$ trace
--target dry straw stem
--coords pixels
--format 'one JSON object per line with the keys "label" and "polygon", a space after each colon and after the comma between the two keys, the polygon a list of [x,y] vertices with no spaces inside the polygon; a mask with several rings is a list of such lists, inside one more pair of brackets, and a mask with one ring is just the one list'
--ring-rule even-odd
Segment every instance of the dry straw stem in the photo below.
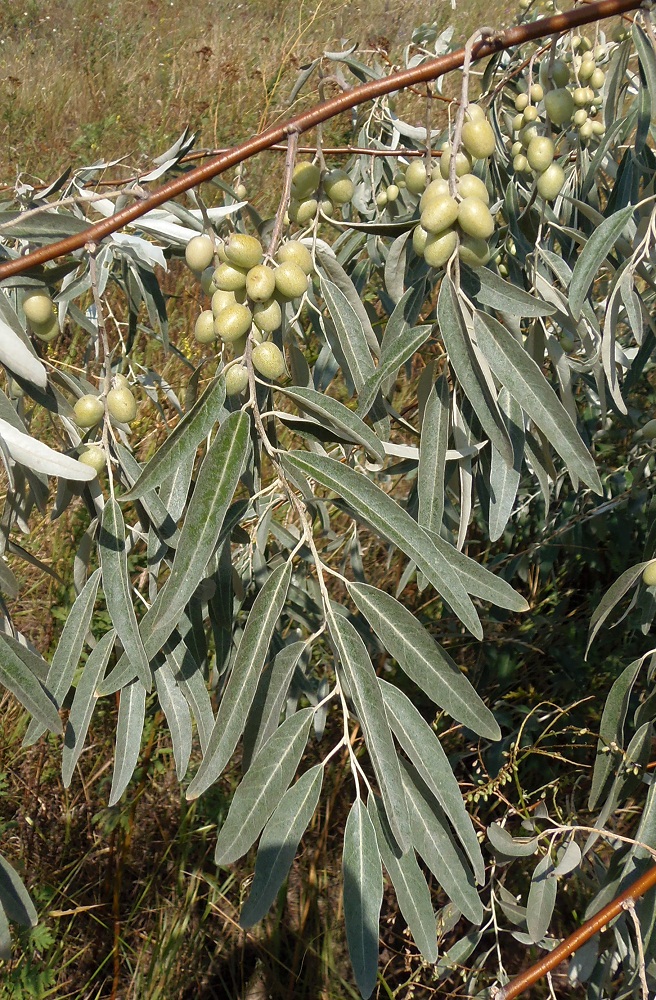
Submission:
{"label": "dry straw stem", "polygon": [[545,957],[513,980],[504,988],[494,991],[491,995],[492,1000],[512,1000],[526,990],[578,950],[595,934],[656,884],[656,864],[638,878],[621,894],[586,922]]}
{"label": "dry straw stem", "polygon": [[[195,169],[166,183],[147,197],[76,235],[41,248],[28,255],[0,264],[0,280],[79,249],[88,243],[95,243],[171,199],[284,140],[292,133],[302,134],[343,112],[369,100],[415,84],[435,79],[462,66],[466,57],[463,48],[417,66],[350,89],[281,124],[273,126]],[[602,0],[526,24],[507,29],[474,44],[471,57],[477,59],[547,36],[561,33],[584,24],[636,10],[641,6],[641,0]]]}

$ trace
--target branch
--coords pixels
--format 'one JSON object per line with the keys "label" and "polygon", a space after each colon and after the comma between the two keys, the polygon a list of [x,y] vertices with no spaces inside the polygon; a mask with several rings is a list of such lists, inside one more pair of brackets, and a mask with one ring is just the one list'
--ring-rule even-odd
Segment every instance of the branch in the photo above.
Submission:
{"label": "branch", "polygon": [[[79,249],[89,242],[97,242],[169,200],[235,166],[263,150],[287,138],[291,132],[302,134],[342,112],[349,110],[367,101],[413,84],[435,79],[464,65],[465,49],[460,49],[414,67],[352,88],[278,125],[273,126],[195,169],[166,183],[137,204],[127,207],[78,234],[41,248],[28,255],[0,264],[0,280]],[[600,0],[572,10],[508,29],[489,39],[480,41],[472,47],[472,57],[479,59],[548,35],[558,34],[584,24],[639,9],[642,0]]]}

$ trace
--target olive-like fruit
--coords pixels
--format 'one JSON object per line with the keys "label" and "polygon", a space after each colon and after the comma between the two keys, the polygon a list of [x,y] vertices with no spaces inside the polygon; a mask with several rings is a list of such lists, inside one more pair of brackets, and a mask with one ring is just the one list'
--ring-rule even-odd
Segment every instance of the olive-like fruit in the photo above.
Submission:
{"label": "olive-like fruit", "polygon": [[[462,176],[463,174],[471,172],[472,166],[472,161],[466,152],[459,151],[456,157],[456,176]],[[451,153],[451,148],[447,148],[442,151],[442,155],[440,161],[440,171],[443,178],[448,180],[449,176]]]}
{"label": "olive-like fruit", "polygon": [[596,64],[593,57],[591,56],[587,58],[584,58],[578,70],[578,76],[581,81],[584,82],[590,81],[596,69]]}
{"label": "olive-like fruit", "polygon": [[263,257],[263,249],[259,240],[255,237],[240,233],[232,233],[224,245],[227,261],[231,264],[248,270],[261,262]]}
{"label": "olive-like fruit", "polygon": [[85,465],[89,466],[99,473],[106,467],[106,456],[104,451],[99,445],[86,445],[78,457],[78,461]]}
{"label": "olive-like fruit", "polygon": [[495,149],[495,139],[493,130],[489,123],[485,118],[464,123],[462,130],[462,139],[465,149],[469,155],[476,159],[484,159],[492,155]]}
{"label": "olive-like fruit", "polygon": [[517,173],[525,173],[530,169],[527,157],[521,153],[516,155],[513,159],[513,170]]}
{"label": "olive-like fruit", "polygon": [[580,140],[586,141],[590,139],[594,133],[593,131],[592,122],[588,120],[582,123],[578,130]]}
{"label": "olive-like fruit", "polygon": [[233,342],[248,332],[252,322],[252,315],[247,306],[237,303],[228,306],[217,314],[214,319],[214,331],[223,340],[229,343]]}
{"label": "olive-like fruit", "polygon": [[239,201],[247,200],[247,194],[248,194],[246,186],[242,183],[238,183],[234,188],[235,193]]}
{"label": "olive-like fruit", "polygon": [[579,129],[588,119],[588,112],[583,108],[579,108],[574,114],[572,121],[575,126]]}
{"label": "olive-like fruit", "polygon": [[436,234],[452,226],[458,217],[459,213],[459,203],[448,194],[440,197],[430,202],[421,214],[420,222],[423,228],[430,233]]}
{"label": "olive-like fruit", "polygon": [[516,140],[512,145],[511,150],[511,155],[514,157],[518,155],[523,154],[524,150],[523,144],[520,140]]}
{"label": "olive-like fruit", "polygon": [[264,342],[253,347],[252,356],[253,365],[262,376],[268,379],[276,379],[281,377],[285,372],[285,363],[283,355],[279,348],[273,342]]}
{"label": "olive-like fruit", "polygon": [[529,103],[529,95],[526,93],[521,93],[516,96],[514,103],[515,110],[520,113],[524,111],[527,107]]}
{"label": "olive-like fruit", "polygon": [[386,191],[380,191],[376,197],[376,205],[379,209],[383,209],[387,206],[388,202],[388,197]]}
{"label": "olive-like fruit", "polygon": [[636,433],[635,437],[650,440],[656,439],[656,419],[653,418],[646,422]]}
{"label": "olive-like fruit", "polygon": [[423,256],[427,264],[432,267],[437,268],[444,266],[448,261],[456,249],[458,238],[456,230],[451,228],[435,234],[429,234],[425,244]]}
{"label": "olive-like fruit", "polygon": [[466,108],[465,113],[465,122],[482,121],[486,121],[486,114],[483,108],[479,105],[475,103],[469,103]]}
{"label": "olive-like fruit", "polygon": [[284,299],[289,300],[299,297],[307,291],[308,285],[308,277],[304,270],[297,264],[292,261],[286,261],[277,266],[274,271],[276,290]]}
{"label": "olive-like fruit", "polygon": [[23,310],[27,319],[33,324],[41,325],[50,324],[53,317],[53,304],[52,300],[48,294],[42,291],[28,293],[23,302]]}
{"label": "olive-like fruit", "polygon": [[226,371],[225,378],[225,388],[227,397],[239,394],[244,391],[248,384],[248,372],[245,366],[234,364]]}
{"label": "olive-like fruit", "polygon": [[420,203],[420,210],[423,211],[427,208],[429,204],[438,198],[449,194],[449,182],[440,176],[439,178],[430,182],[421,196]]}
{"label": "olive-like fruit", "polygon": [[314,269],[312,256],[310,250],[302,242],[291,240],[282,244],[277,251],[275,259],[280,264],[287,262],[292,262],[298,265],[304,272],[307,275],[311,274]]}
{"label": "olive-like fruit", "polygon": [[57,316],[53,313],[50,319],[43,323],[37,323],[31,320],[31,327],[34,334],[38,339],[45,343],[49,343],[59,336],[60,332]]}
{"label": "olive-like fruit", "polygon": [[461,239],[458,248],[458,256],[462,262],[473,268],[477,268],[483,266],[489,261],[490,255],[490,251],[488,245],[485,240],[474,237],[465,234]]}
{"label": "olive-like fruit", "polygon": [[205,294],[211,297],[217,290],[217,286],[214,284],[213,277],[215,269],[213,265],[210,265],[202,272],[200,280],[202,289]]}
{"label": "olive-like fruit", "polygon": [[129,380],[126,376],[118,372],[114,374],[112,382],[113,382],[113,387],[120,388],[130,388],[130,384]]}
{"label": "olive-like fruit", "polygon": [[519,138],[525,148],[527,149],[531,141],[540,134],[536,125],[532,123],[525,126],[519,133]]}
{"label": "olive-like fruit", "polygon": [[270,298],[274,293],[276,285],[275,282],[275,277],[273,269],[263,264],[260,264],[249,270],[247,274],[246,283],[246,291],[249,298],[256,302],[261,302]]}
{"label": "olive-like fruit", "polygon": [[136,400],[130,388],[120,387],[118,388],[112,388],[107,394],[106,400],[107,410],[114,419],[120,422],[129,423],[135,419],[137,411],[137,407]]}
{"label": "olive-like fruit", "polygon": [[530,93],[531,100],[536,103],[542,101],[544,97],[544,90],[541,84],[537,83],[531,86]]}
{"label": "olive-like fruit", "polygon": [[574,104],[577,108],[584,108],[589,103],[588,98],[588,91],[587,87],[577,87],[572,92],[572,97]]}
{"label": "olive-like fruit", "polygon": [[246,282],[247,268],[239,267],[227,262],[223,262],[215,270],[213,276],[213,281],[217,289],[225,291],[235,291],[245,288]]}
{"label": "olive-like fruit", "polygon": [[568,123],[570,121],[575,109],[574,105],[574,101],[570,92],[567,88],[561,88],[548,92],[545,96],[544,101],[546,113],[554,124],[561,125]]}
{"label": "olive-like fruit", "polygon": [[[204,344],[213,342],[216,338],[216,334],[214,328],[214,314],[212,310],[204,310],[199,314],[194,327],[194,336],[197,342]],[[215,293],[218,294],[228,294],[226,293]]]}
{"label": "olive-like fruit", "polygon": [[524,114],[522,113],[515,116],[513,120],[513,132],[519,132],[524,125]]}
{"label": "olive-like fruit", "polygon": [[355,190],[354,185],[351,179],[345,171],[340,169],[334,169],[327,174],[323,179],[323,189],[327,197],[336,205],[344,205],[351,201]]}
{"label": "olive-like fruit", "polygon": [[236,293],[230,291],[218,290],[213,294],[211,301],[211,306],[214,317],[220,312],[237,301]]}
{"label": "olive-like fruit", "polygon": [[258,329],[266,333],[270,333],[277,329],[281,325],[282,319],[282,313],[281,306],[276,298],[272,298],[263,302],[256,302],[253,311],[253,322]]}
{"label": "olive-like fruit", "polygon": [[[561,88],[565,87],[569,80],[570,72],[568,65],[562,59],[555,59],[552,68],[551,79],[556,88]],[[542,59],[540,64],[539,75],[540,84],[546,88],[549,78],[549,57]]]}
{"label": "olive-like fruit", "polygon": [[187,264],[192,271],[198,273],[203,271],[212,263],[214,255],[213,243],[210,237],[206,235],[200,235],[194,237],[187,243],[185,251],[185,259]]}
{"label": "olive-like fruit", "polygon": [[565,175],[562,167],[556,163],[552,163],[539,177],[537,181],[537,189],[540,195],[547,200],[551,200],[555,199],[562,189],[565,179]]}
{"label": "olive-like fruit", "polygon": [[427,177],[425,165],[423,158],[418,158],[413,160],[408,166],[405,173],[405,177],[407,190],[414,194],[420,194],[424,192],[427,184]]}
{"label": "olive-like fruit", "polygon": [[105,409],[103,402],[100,398],[92,394],[85,394],[78,399],[74,406],[74,415],[75,421],[79,427],[86,428],[91,428],[98,424],[103,418]]}
{"label": "olive-like fruit", "polygon": [[307,161],[296,164],[292,174],[292,183],[295,190],[295,193],[299,200],[303,200],[315,192],[319,185],[320,177],[320,171],[318,166]]}
{"label": "olive-like fruit", "polygon": [[605,80],[605,73],[599,68],[596,67],[589,80],[589,85],[595,90],[599,91],[603,87]]}
{"label": "olive-like fruit", "polygon": [[494,231],[494,221],[487,205],[479,198],[475,196],[470,196],[460,201],[457,220],[462,230],[470,236],[480,239],[487,239]]}
{"label": "olive-like fruit", "polygon": [[319,211],[324,215],[330,218],[334,215],[334,205],[329,199],[325,198],[320,200],[319,205]]}
{"label": "olive-like fruit", "polygon": [[646,586],[651,587],[656,585],[656,560],[653,560],[644,568],[642,576],[643,581]]}
{"label": "olive-like fruit", "polygon": [[288,208],[288,212],[290,220],[302,226],[314,219],[317,213],[319,206],[316,199],[307,199],[302,201],[295,200],[291,201]]}
{"label": "olive-like fruit", "polygon": [[529,123],[537,121],[539,118],[539,113],[537,108],[533,105],[529,105],[525,110],[523,114],[524,122],[528,124]]}
{"label": "olive-like fruit", "polygon": [[399,196],[399,190],[398,186],[394,184],[389,184],[386,190],[386,194],[388,202],[393,202],[397,200]]}
{"label": "olive-like fruit", "polygon": [[543,172],[553,161],[555,150],[554,144],[551,139],[545,136],[535,136],[528,145],[526,155],[529,163],[532,169],[539,172]]}
{"label": "olive-like fruit", "polygon": [[414,229],[412,238],[413,248],[415,252],[419,256],[423,256],[425,247],[429,234],[421,225],[417,225]]}
{"label": "olive-like fruit", "polygon": [[605,127],[602,121],[592,121],[592,126],[593,134],[597,136],[603,136],[605,133]]}
{"label": "olive-like fruit", "polygon": [[462,198],[472,196],[476,196],[487,205],[489,205],[489,194],[485,183],[479,178],[473,174],[467,173],[458,178],[457,185],[458,192]]}

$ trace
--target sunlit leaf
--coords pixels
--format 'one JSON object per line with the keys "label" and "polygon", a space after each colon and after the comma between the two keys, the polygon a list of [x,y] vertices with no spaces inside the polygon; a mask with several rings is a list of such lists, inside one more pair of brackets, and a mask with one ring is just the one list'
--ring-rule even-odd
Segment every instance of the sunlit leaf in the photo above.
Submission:
{"label": "sunlit leaf", "polygon": [[344,916],[349,954],[357,985],[364,1000],[370,996],[376,983],[378,962],[378,927],[383,894],[382,867],[374,827],[362,800],[358,799],[353,804],[346,823],[344,834],[343,870],[344,890]]}
{"label": "sunlit leaf", "polygon": [[99,680],[103,676],[116,639],[116,632],[112,629],[105,633],[88,656],[81,676],[76,686],[72,705],[68,717],[62,753],[62,781],[65,788],[69,787],[75,767],[82,751],[97,698],[96,690]]}
{"label": "sunlit leaf", "polygon": [[171,736],[177,777],[180,782],[186,774],[192,747],[192,729],[190,712],[187,703],[170,667],[167,662],[160,663],[155,672],[155,681],[159,701],[166,718]]}
{"label": "sunlit leaf", "polygon": [[109,801],[109,807],[116,804],[127,786],[134,772],[138,760],[144,723],[146,692],[140,681],[136,679],[121,690],[116,734],[115,757]]}

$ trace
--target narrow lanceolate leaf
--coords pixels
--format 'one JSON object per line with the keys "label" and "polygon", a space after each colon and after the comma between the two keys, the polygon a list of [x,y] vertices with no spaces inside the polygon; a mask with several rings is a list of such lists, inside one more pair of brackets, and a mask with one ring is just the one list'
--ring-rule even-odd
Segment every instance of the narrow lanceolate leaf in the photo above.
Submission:
{"label": "narrow lanceolate leaf", "polygon": [[378,356],[380,349],[366,309],[351,279],[336,258],[333,251],[325,244],[321,245],[321,241],[318,241],[316,247],[316,256],[326,274],[347,300],[357,317],[366,342],[373,353]]}
{"label": "narrow lanceolate leaf", "polygon": [[629,205],[604,220],[593,232],[583,249],[574,268],[569,290],[569,303],[572,314],[575,320],[579,319],[589,289],[605,259],[624,229],[634,211],[634,207]]}
{"label": "narrow lanceolate leaf", "polygon": [[177,778],[180,782],[186,774],[192,747],[192,728],[190,711],[186,700],[174,677],[173,672],[165,661],[158,666],[155,672],[155,682],[160,704],[165,715],[171,736]]}
{"label": "narrow lanceolate leaf", "polygon": [[98,544],[102,573],[103,586],[109,617],[117,631],[126,654],[147,692],[152,688],[152,674],[148,658],[143,645],[133,605],[131,584],[129,579],[125,541],[125,526],[123,517],[119,504],[111,496],[103,508]]}
{"label": "narrow lanceolate leaf", "polygon": [[616,754],[609,752],[610,746],[613,742],[621,749],[624,745],[624,728],[631,692],[643,662],[641,657],[628,665],[614,682],[609,693],[604,706],[599,731],[599,737],[588,806],[591,811],[595,808],[608,781],[617,766]]}
{"label": "narrow lanceolate leaf", "polygon": [[417,488],[419,504],[418,519],[420,526],[439,533],[441,527],[444,509],[444,484],[449,425],[449,388],[447,379],[442,374],[432,387],[426,402],[422,424],[417,475]]}
{"label": "narrow lanceolate leaf", "polygon": [[495,541],[501,537],[512,512],[519,484],[524,451],[525,436],[522,410],[519,404],[504,387],[500,392],[498,402],[499,408],[506,422],[513,449],[513,461],[511,466],[507,464],[494,447],[491,456],[489,525],[490,540]]}
{"label": "narrow lanceolate leaf", "polygon": [[318,764],[301,776],[296,783],[286,791],[266,825],[259,843],[254,876],[249,895],[241,911],[239,922],[241,927],[248,928],[263,918],[275,900],[278,892],[289,872],[301,838],[316,809],[322,784],[324,771],[323,765]]}
{"label": "narrow lanceolate leaf", "polygon": [[220,865],[228,865],[240,858],[254,843],[288,787],[295,773],[306,745],[313,709],[308,708],[295,713],[280,726],[264,745],[235,792],[226,820],[219,833],[215,853],[215,862]]}
{"label": "narrow lanceolate leaf", "polygon": [[[62,703],[71,686],[90,624],[100,578],[99,568],[91,576],[78,596],[70,611],[51,662],[46,681],[46,687],[59,707]],[[34,720],[29,724],[22,746],[30,746],[40,737],[47,727]]]}
{"label": "narrow lanceolate leaf", "polygon": [[482,639],[482,630],[475,610],[457,574],[438,550],[428,535],[403,508],[364,475],[329,457],[297,452],[292,452],[283,457],[283,464],[304,473],[345,500],[348,505],[382,537],[396,545],[412,560],[472,633]]}
{"label": "narrow lanceolate leaf", "polygon": [[342,291],[330,280],[322,277],[320,283],[321,293],[325,301],[334,324],[341,349],[354,386],[359,396],[368,378],[375,372],[373,361],[362,324],[358,315]]}
{"label": "narrow lanceolate leaf", "polygon": [[4,639],[0,633],[0,684],[7,688],[34,717],[31,726],[38,727],[39,735],[47,729],[60,734],[63,730],[57,707],[47,689]]}
{"label": "narrow lanceolate leaf", "polygon": [[502,324],[486,314],[476,313],[474,317],[475,332],[481,350],[495,375],[545,435],[573,474],[577,475],[594,490],[601,494],[602,490],[596,466],[590,453],[581,439],[571,418],[537,365],[522,346]]}
{"label": "narrow lanceolate leaf", "polygon": [[407,675],[440,707],[477,734],[493,740],[500,740],[501,734],[498,724],[469,681],[445,650],[435,642],[426,630],[408,610],[393,597],[368,584],[348,583],[348,590],[354,602],[381,640],[385,649],[399,664]]}
{"label": "narrow lanceolate leaf", "polygon": [[627,592],[637,581],[646,567],[652,560],[648,560],[631,566],[615,581],[605,594],[593,613],[590,620],[588,642],[586,649],[586,658],[592,643],[597,633],[618,602],[622,599]]}
{"label": "narrow lanceolate leaf", "polygon": [[146,691],[139,680],[135,679],[121,690],[116,736],[115,760],[108,806],[112,806],[117,803],[132,777],[138,760],[144,723]]}
{"label": "narrow lanceolate leaf", "polygon": [[62,780],[65,787],[69,787],[75,767],[82,751],[97,698],[96,691],[97,685],[104,673],[115,642],[116,634],[113,629],[103,635],[88,657],[76,688],[65,731],[64,746],[62,752]]}
{"label": "narrow lanceolate leaf", "polygon": [[344,831],[343,876],[344,916],[349,954],[357,985],[364,1000],[370,996],[376,983],[378,962],[379,921],[383,892],[382,868],[374,828],[368,813],[361,800],[357,799],[351,808]]}
{"label": "narrow lanceolate leaf", "polygon": [[4,961],[9,961],[12,955],[11,940],[11,934],[9,924],[4,910],[2,906],[2,900],[0,897],[0,958]]}
{"label": "narrow lanceolate leaf", "polygon": [[435,546],[459,577],[463,586],[468,594],[490,602],[496,606],[517,612],[523,612],[529,609],[529,603],[504,580],[490,571],[483,565],[456,548],[440,536],[430,531],[430,536]]}
{"label": "narrow lanceolate leaf", "polygon": [[69,456],[60,453],[29,435],[17,429],[5,420],[0,417],[0,437],[11,457],[14,461],[31,469],[49,476],[56,476],[78,481],[89,481],[96,478],[97,473],[90,467]]}
{"label": "narrow lanceolate leaf", "polygon": [[45,367],[4,319],[0,315],[0,361],[10,369],[13,373],[26,379],[43,389],[47,387],[47,375]]}
{"label": "narrow lanceolate leaf", "polygon": [[323,423],[336,429],[341,436],[363,446],[374,460],[382,462],[385,455],[383,447],[376,435],[364,422],[360,416],[334,398],[310,388],[300,387],[290,387],[279,390],[294,401],[300,408],[316,417]]}
{"label": "narrow lanceolate leaf", "polygon": [[513,456],[512,447],[505,424],[497,405],[496,399],[481,367],[481,363],[472,343],[455,287],[449,277],[445,275],[439,292],[437,314],[441,335],[457,377],[486,434],[508,464],[512,464]]}
{"label": "narrow lanceolate leaf", "polygon": [[461,283],[469,297],[474,299],[480,305],[485,305],[512,316],[529,317],[550,316],[556,311],[555,306],[526,291],[517,285],[507,281],[488,268],[483,268],[474,272],[466,272]]}
{"label": "narrow lanceolate leaf", "polygon": [[374,401],[381,385],[386,378],[397,373],[402,365],[423,345],[430,335],[432,329],[432,325],[422,325],[409,330],[402,340],[397,340],[391,344],[388,350],[382,353],[379,365],[373,374],[368,377],[361,391],[358,402],[358,408],[361,413],[367,413]]}
{"label": "narrow lanceolate leaf", "polygon": [[212,706],[203,671],[183,641],[175,644],[171,641],[164,650],[167,661],[195,719],[202,753],[205,753],[214,723],[214,717]]}
{"label": "narrow lanceolate leaf", "polygon": [[198,771],[187,790],[187,799],[194,799],[213,783],[221,774],[232,754],[243,731],[255,693],[259,676],[267,654],[273,632],[284,605],[291,578],[292,566],[288,561],[272,572],[254,601],[235,658],[230,678],[224,691],[205,755]]}
{"label": "narrow lanceolate leaf", "polygon": [[11,864],[0,854],[0,903],[7,917],[23,926],[36,926],[38,919],[37,911],[22,880]]}
{"label": "narrow lanceolate leaf", "polygon": [[455,842],[445,815],[436,799],[414,767],[403,760],[402,772],[410,816],[413,845],[448,896],[463,914],[474,923],[481,923],[483,916],[483,907],[474,883],[474,878],[470,869]]}
{"label": "narrow lanceolate leaf", "polygon": [[364,736],[365,742],[379,786],[391,829],[402,851],[407,851],[411,845],[408,815],[397,752],[392,738],[378,679],[363,641],[349,621],[341,616],[333,614],[329,620],[329,630],[338,652]]}
{"label": "narrow lanceolate leaf", "polygon": [[553,865],[548,854],[537,864],[532,877],[527,903],[527,926],[529,935],[533,943],[541,941],[547,933],[555,905],[557,892],[557,879],[553,875]]}
{"label": "narrow lanceolate leaf", "polygon": [[466,811],[457,781],[439,740],[432,729],[407,697],[393,685],[381,679],[380,684],[390,724],[397,739],[430,790],[436,797],[452,824],[471,861],[477,881],[482,884],[484,880],[484,863],[479,843],[470,818]]}
{"label": "narrow lanceolate leaf", "polygon": [[246,771],[262,746],[269,738],[277,727],[295,668],[306,646],[305,642],[299,641],[286,646],[277,653],[270,668],[262,673],[259,679],[257,689],[244,731],[243,748],[243,770]]}
{"label": "narrow lanceolate leaf", "polygon": [[399,857],[396,852],[396,846],[387,827],[383,804],[372,795],[368,801],[368,810],[375,830],[380,855],[394,887],[400,909],[416,944],[425,960],[434,963],[437,959],[437,947],[436,922],[429,889],[424,876],[418,864],[413,848]]}
{"label": "narrow lanceolate leaf", "polygon": [[172,476],[180,464],[186,462],[190,453],[194,453],[199,445],[209,433],[216,422],[225,398],[225,380],[219,376],[213,380],[193,406],[178,423],[170,435],[147,464],[129,492],[121,498],[125,500],[136,498],[163,483],[167,477]]}

